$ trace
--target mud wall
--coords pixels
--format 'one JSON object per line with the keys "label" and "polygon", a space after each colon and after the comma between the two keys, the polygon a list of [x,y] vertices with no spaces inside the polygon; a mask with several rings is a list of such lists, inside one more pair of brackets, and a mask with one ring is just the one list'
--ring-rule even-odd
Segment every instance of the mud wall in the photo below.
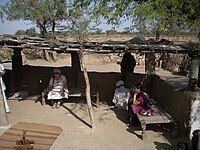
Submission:
{"label": "mud wall", "polygon": [[[171,115],[179,122],[179,126],[183,135],[188,134],[188,126],[190,118],[191,106],[191,98],[189,98],[183,93],[179,91],[175,91],[172,86],[168,85],[165,81],[161,80],[159,76],[155,76],[149,83],[148,90],[153,98],[157,100],[160,106],[167,112]],[[36,95],[40,94],[43,89],[48,86],[49,79],[51,78],[53,69],[54,68],[50,67],[23,66],[23,74],[22,78],[23,78],[22,82],[23,88],[22,90],[27,90],[30,95]],[[111,102],[115,88],[115,84],[120,78],[120,73],[110,72],[89,72],[89,77],[91,85],[91,90],[98,89],[100,94],[100,101],[105,102],[109,105],[113,104]],[[84,88],[85,86],[84,79],[81,71],[77,80],[74,77],[76,71],[69,67],[63,67],[62,72],[66,77],[68,81],[68,88],[74,88],[77,86],[79,88]],[[126,81],[126,86],[130,89],[132,85],[133,85],[141,81],[146,75],[140,74],[131,74]],[[13,84],[10,81],[9,84]],[[76,86],[74,83],[78,83]],[[6,87],[11,87],[10,85]]]}
{"label": "mud wall", "polygon": [[[29,95],[36,95],[40,94],[42,90],[46,88],[51,77],[52,77],[52,73],[53,67],[47,67],[31,66],[25,65],[24,67],[23,65],[22,85],[22,89],[20,90],[24,90],[28,91]],[[97,89],[99,91],[100,97],[100,101],[105,102],[107,102],[110,106],[112,100],[115,88],[115,84],[119,79],[120,81],[120,73],[112,72],[90,72],[88,73],[89,77],[91,86],[91,90]],[[74,70],[70,67],[62,67],[62,74],[65,75],[68,81],[68,88],[84,88],[85,84],[82,72],[79,73],[78,78],[79,79],[75,79],[76,74],[76,70]],[[130,88],[135,84],[141,81],[144,76],[145,75],[139,74],[131,74],[126,81],[126,84],[128,88]],[[8,83],[11,84],[13,83]]]}
{"label": "mud wall", "polygon": [[[112,100],[115,88],[115,84],[119,79],[120,81],[120,73],[108,72],[104,73],[94,72],[89,72],[89,77],[91,86],[91,90],[97,88],[99,92],[100,96],[100,99],[103,103],[103,101],[110,105],[112,104],[111,101]],[[126,87],[130,89],[134,84],[136,84],[142,80],[142,78],[146,75],[140,74],[130,74],[128,78],[125,83]],[[84,83],[83,76],[79,83],[78,87],[84,87]]]}
{"label": "mud wall", "polygon": [[184,93],[179,91],[175,91],[173,87],[168,84],[158,76],[155,76],[152,82],[152,84],[151,95],[152,95],[154,99],[156,99],[161,107],[178,121],[179,128],[181,132],[181,134],[185,135],[189,135],[189,123],[191,111],[191,98],[187,97]]}

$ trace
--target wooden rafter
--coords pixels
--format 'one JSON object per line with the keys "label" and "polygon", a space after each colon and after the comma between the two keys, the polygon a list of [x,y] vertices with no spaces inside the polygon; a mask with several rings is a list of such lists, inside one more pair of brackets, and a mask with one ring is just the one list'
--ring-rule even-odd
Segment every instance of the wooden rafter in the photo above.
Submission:
{"label": "wooden rafter", "polygon": [[[106,41],[108,42],[86,42],[83,44],[85,52],[106,53],[121,53],[126,51],[133,52],[145,52],[143,53],[149,52],[162,53],[166,51],[170,53],[188,53],[190,48],[184,46],[172,44],[167,45],[160,43],[147,43],[143,44],[131,43],[130,41],[124,42],[110,41]],[[80,45],[80,43],[76,42],[71,42],[62,40],[54,39],[46,39],[35,37],[28,37],[20,36],[18,37],[14,36],[11,36],[7,37],[0,37],[0,45],[3,46],[10,48],[14,48],[31,49],[48,50],[52,51],[56,51],[60,53],[63,53],[73,51],[79,51]],[[200,49],[196,49],[197,52]]]}

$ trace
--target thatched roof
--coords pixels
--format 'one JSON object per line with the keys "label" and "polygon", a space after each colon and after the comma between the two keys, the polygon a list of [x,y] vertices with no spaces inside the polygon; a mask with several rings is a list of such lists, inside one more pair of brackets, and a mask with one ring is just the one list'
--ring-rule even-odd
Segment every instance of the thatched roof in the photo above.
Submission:
{"label": "thatched roof", "polygon": [[[84,43],[65,41],[66,40],[50,39],[46,39],[37,37],[15,36],[0,36],[0,46],[5,46],[9,48],[17,48],[26,49],[24,48],[33,49],[49,50],[56,51],[62,53],[62,52],[79,51],[80,47],[83,46],[86,52],[107,53],[118,53],[127,51],[132,52],[151,52],[162,53],[166,51],[166,52],[173,53],[187,53],[190,51],[187,51],[193,47],[189,44],[181,45],[177,45],[173,44],[173,42],[163,39],[159,40],[161,41],[156,41],[152,39],[148,40],[140,39],[138,37],[134,37],[134,38],[128,41],[118,42],[120,41],[115,41],[93,42],[82,42]],[[195,51],[199,51],[200,50],[200,46],[195,49]]]}

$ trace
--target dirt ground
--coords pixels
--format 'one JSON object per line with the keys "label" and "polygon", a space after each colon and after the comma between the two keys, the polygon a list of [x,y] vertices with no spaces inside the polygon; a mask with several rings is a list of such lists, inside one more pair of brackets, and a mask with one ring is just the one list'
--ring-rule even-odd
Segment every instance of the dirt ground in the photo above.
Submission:
{"label": "dirt ground", "polygon": [[[57,139],[51,148],[53,150],[95,150],[105,150],[114,149],[119,150],[124,149],[128,150],[135,149],[141,150],[168,149],[175,149],[174,144],[177,142],[171,138],[169,131],[159,126],[147,126],[147,136],[148,140],[144,142],[141,139],[141,130],[139,126],[129,128],[126,126],[125,119],[127,116],[126,112],[120,110],[116,110],[111,107],[102,104],[99,108],[94,108],[94,112],[96,129],[92,130],[88,127],[89,119],[86,109],[86,105],[82,103],[77,103],[73,102],[69,103],[65,103],[64,106],[59,109],[53,110],[49,105],[42,107],[39,103],[35,103],[31,100],[21,101],[22,102],[14,101],[8,101],[12,112],[8,114],[10,125],[11,126],[15,124],[20,121],[33,122],[59,126],[64,130],[61,134]],[[1,130],[1,134],[2,133],[7,130]]]}
{"label": "dirt ground", "polygon": [[[170,134],[169,127],[155,125],[147,126],[147,140],[142,142],[141,138],[141,130],[139,126],[134,127],[130,127],[130,128],[126,126],[127,120],[126,122],[127,115],[126,111],[114,109],[112,106],[108,106],[105,104],[101,104],[99,108],[94,108],[94,112],[95,122],[96,128],[92,130],[88,125],[90,123],[85,103],[80,99],[73,99],[67,102],[59,109],[53,110],[49,105],[43,106],[39,103],[35,103],[33,98],[26,100],[22,101],[10,100],[8,101],[11,108],[11,113],[8,114],[9,121],[11,126],[21,121],[30,122],[41,123],[59,126],[64,130],[52,146],[50,150],[113,150],[111,149],[120,150],[152,150],[156,149],[161,150],[167,149],[171,150],[176,149],[176,146],[178,139],[173,139]],[[92,59],[91,60],[89,55],[87,65],[88,71],[95,71],[104,72],[109,70],[109,72],[119,72],[120,68],[117,62],[110,62],[104,63],[96,58]],[[70,66],[70,57],[68,57],[67,61],[59,60],[56,62],[47,62],[43,60],[27,61],[23,64],[49,66],[47,65],[60,66]],[[164,78],[171,79],[172,74],[161,69],[156,72]],[[144,73],[144,66],[137,66],[134,72]],[[4,133],[7,129],[0,129],[0,135]]]}

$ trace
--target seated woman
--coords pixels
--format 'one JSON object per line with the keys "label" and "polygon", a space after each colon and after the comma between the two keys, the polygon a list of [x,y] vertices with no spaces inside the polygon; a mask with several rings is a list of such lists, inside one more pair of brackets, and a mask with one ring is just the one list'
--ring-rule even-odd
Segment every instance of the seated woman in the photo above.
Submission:
{"label": "seated woman", "polygon": [[142,85],[141,84],[137,84],[135,88],[133,90],[132,96],[133,94],[132,100],[133,104],[132,102],[132,108],[134,112],[135,113],[139,113],[141,115],[146,115],[150,116],[152,115],[152,111],[149,97],[147,94],[148,93],[145,93]]}
{"label": "seated woman", "polygon": [[68,98],[68,92],[69,94],[67,87],[67,81],[65,76],[63,75],[61,75],[61,70],[58,68],[54,68],[53,73],[53,75],[49,82],[49,84],[47,90],[47,99],[52,101],[53,107],[52,105],[53,110],[55,108],[59,108],[61,103],[61,100],[64,98]]}
{"label": "seated woman", "polygon": [[116,87],[114,95],[112,102],[114,103],[115,107],[122,109],[127,109],[128,101],[128,100],[130,96],[129,89],[125,88],[124,83],[122,80],[120,80],[116,82]]}
{"label": "seated woman", "polygon": [[131,124],[135,122],[136,117],[136,113],[137,114],[148,116],[151,116],[153,114],[153,110],[151,109],[151,105],[150,100],[148,95],[144,92],[143,87],[141,84],[136,84],[136,85],[131,91],[131,95],[129,100],[128,109],[129,116],[129,120]]}

